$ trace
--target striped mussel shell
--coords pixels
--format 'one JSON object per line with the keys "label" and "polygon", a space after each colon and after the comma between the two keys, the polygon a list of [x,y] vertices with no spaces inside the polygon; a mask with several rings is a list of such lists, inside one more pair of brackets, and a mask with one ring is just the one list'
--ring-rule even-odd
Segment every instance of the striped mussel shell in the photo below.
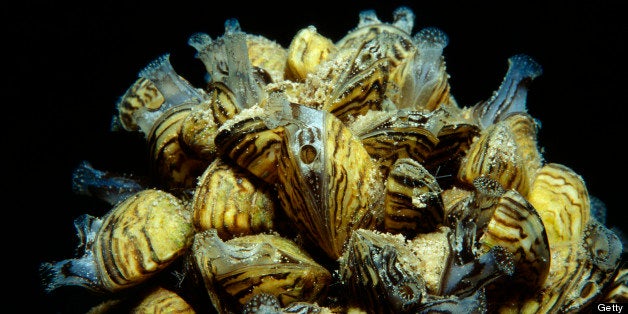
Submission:
{"label": "striped mussel shell", "polygon": [[488,203],[492,214],[484,229],[480,230],[481,234],[478,240],[480,247],[480,251],[486,252],[495,246],[502,246],[514,255],[515,271],[513,278],[508,280],[508,284],[521,285],[531,288],[533,292],[543,285],[548,276],[550,268],[551,253],[546,230],[542,220],[535,208],[518,192],[514,190],[506,190],[502,195],[496,198],[490,195]]}
{"label": "striped mussel shell", "polygon": [[130,310],[130,313],[135,314],[163,313],[192,314],[196,313],[193,307],[182,297],[174,291],[160,286],[157,286],[147,292],[141,301]]}
{"label": "striped mussel shell", "polygon": [[400,29],[394,28],[397,32],[382,31],[378,30],[379,24],[365,34],[369,39],[356,48],[358,53],[347,58],[345,53],[338,55],[347,59],[341,68],[345,70],[333,77],[334,87],[323,103],[322,109],[330,112],[346,123],[357,117],[365,114],[372,110],[392,110],[403,109],[432,111],[445,103],[449,103],[449,86],[441,53],[447,41],[446,35],[436,28],[428,28],[419,32],[412,38]]}
{"label": "striped mussel shell", "polygon": [[552,261],[550,267],[550,274],[543,288],[544,293],[542,298],[534,303],[541,309],[560,309],[571,292],[577,278],[583,274],[583,265],[581,256],[583,249],[581,244],[586,227],[591,219],[589,195],[584,182],[581,177],[571,169],[561,164],[551,163],[545,165],[537,172],[528,197],[529,201],[536,209],[545,225],[552,254]]}
{"label": "striped mussel shell", "polygon": [[548,278],[537,293],[526,300],[519,302],[514,308],[528,309],[540,312],[550,312],[554,311],[573,312],[585,310],[595,300],[603,297],[606,285],[611,285],[618,270],[622,248],[621,242],[615,234],[608,229],[591,214],[592,203],[583,179],[570,168],[560,164],[550,163],[545,165],[537,172],[528,197],[536,209],[545,225],[552,256]]}
{"label": "striped mussel shell", "polygon": [[468,184],[472,184],[473,180],[481,176],[487,176],[497,181],[506,189],[512,189],[516,190],[523,195],[527,195],[530,187],[531,182],[524,158],[517,142],[517,138],[508,124],[502,122],[490,126],[484,131],[477,141],[473,142],[466,155],[462,161],[457,176],[459,180]]}
{"label": "striped mussel shell", "polygon": [[85,215],[75,221],[84,254],[81,258],[43,264],[42,270],[48,279],[47,290],[53,290],[62,286],[75,285],[82,286],[97,291],[117,292],[138,285],[157,274],[186,252],[192,243],[194,231],[190,214],[181,201],[170,193],[159,190],[151,189],[136,193],[114,207],[101,219]]}
{"label": "striped mussel shell", "polygon": [[387,23],[380,21],[375,11],[371,10],[365,10],[360,12],[358,26],[352,30],[335,44],[340,49],[344,49],[357,48],[377,37],[383,34],[392,34],[409,37],[414,26],[415,15],[408,7],[398,7],[393,13],[393,23]]}
{"label": "striped mussel shell", "polygon": [[189,302],[173,287],[167,287],[158,283],[152,286],[146,286],[145,290],[130,291],[130,293],[113,294],[107,299],[89,308],[85,313],[90,314],[119,313],[145,314],[162,313],[170,313],[193,314],[197,312],[190,302]]}
{"label": "striped mussel shell", "polygon": [[[474,180],[474,186],[473,190],[454,188],[447,190],[442,193],[446,216],[445,225],[449,226],[451,233],[449,239],[452,252],[446,267],[440,288],[440,293],[446,295],[450,294],[467,295],[478,289],[487,289],[488,295],[492,297],[492,287],[499,286],[504,282],[510,282],[520,276],[525,276],[529,265],[523,262],[521,255],[534,250],[518,244],[510,245],[507,241],[495,240],[495,236],[490,233],[497,229],[502,230],[503,226],[494,227],[496,218],[502,211],[498,208],[504,205],[504,198],[508,196],[506,192],[497,181],[487,177],[481,177]],[[497,219],[497,221],[515,229],[519,228],[508,222]],[[537,236],[524,234],[521,238],[528,240]],[[531,228],[523,227],[522,232]],[[504,231],[500,236],[506,235]],[[514,194],[518,192],[511,190]],[[513,241],[517,240],[508,238]]]}
{"label": "striped mussel shell", "polygon": [[217,152],[215,145],[215,138],[218,128],[227,121],[235,116],[240,110],[237,105],[237,101],[234,94],[227,86],[220,82],[217,82],[208,84],[207,91],[207,100],[196,106],[191,107],[188,114],[183,117],[180,127],[178,141],[185,153],[193,158],[211,162],[216,156]]}
{"label": "striped mussel shell", "polygon": [[259,233],[272,230],[274,226],[274,217],[276,208],[275,201],[268,186],[257,181],[253,181],[250,173],[236,165],[231,165],[218,158],[208,167],[199,179],[191,205],[193,213],[193,223],[197,231],[215,229],[218,235],[223,239],[228,239],[239,236]]}
{"label": "striped mussel shell", "polygon": [[532,204],[543,221],[551,251],[551,260],[549,274],[541,289],[542,293],[531,296],[523,300],[518,300],[505,308],[514,311],[525,308],[532,312],[544,312],[560,309],[568,295],[573,291],[571,287],[574,278],[582,275],[582,268],[579,262],[582,252],[581,243],[585,228],[590,219],[589,197],[583,180],[569,168],[559,164],[549,163],[542,167],[536,174],[527,199]]}
{"label": "striped mussel shell", "polygon": [[181,121],[190,111],[197,104],[205,97],[204,92],[193,87],[182,77],[175,72],[169,60],[169,55],[166,54],[154,60],[141,71],[137,80],[125,93],[117,103],[118,115],[114,117],[113,129],[120,128],[129,131],[138,131],[144,134],[149,143],[150,149],[148,158],[151,164],[152,175],[162,188],[168,189],[172,187],[186,188],[193,187],[195,178],[204,166],[197,160],[184,151],[178,138]]}
{"label": "striped mussel shell", "polygon": [[393,83],[395,74],[415,48],[409,35],[414,21],[414,14],[405,7],[395,12],[395,22],[391,24],[380,22],[372,11],[362,11],[359,26],[334,45],[331,41],[315,32],[313,27],[302,30],[292,42],[288,70],[302,74],[291,73],[291,76],[297,76],[297,81],[304,81],[295,101],[330,112],[344,122],[349,123],[356,117],[366,114],[370,110],[394,109],[395,105],[390,101],[385,102],[389,83]]}
{"label": "striped mussel shell", "polygon": [[140,77],[134,82],[120,98],[116,106],[119,115],[114,116],[114,124],[111,126],[115,129],[121,127],[127,131],[139,131],[140,127],[136,120],[138,115],[141,115],[146,112],[152,112],[157,110],[164,104],[165,100],[163,96],[152,82],[146,78]]}
{"label": "striped mussel shell", "polygon": [[329,61],[344,64],[339,68],[343,71],[339,73],[332,73],[333,77],[328,84],[331,88],[324,98],[322,105],[322,110],[329,112],[345,123],[348,123],[356,117],[366,114],[369,110],[383,110],[385,95],[389,77],[389,71],[386,59],[377,58],[376,56],[370,56],[370,51],[366,50],[365,54],[369,55],[368,60],[359,60],[354,54],[347,57],[347,53],[341,54],[336,59],[345,57],[341,61],[334,60]]}
{"label": "striped mussel shell", "polygon": [[471,189],[465,189],[457,187],[453,187],[448,189],[443,189],[441,196],[443,202],[443,206],[445,219],[444,224],[447,225],[451,225],[451,222],[456,219],[463,213],[470,212],[469,208],[474,196],[474,191]]}
{"label": "striped mussel shell", "polygon": [[[553,256],[551,272],[547,282],[537,291],[526,299],[503,306],[502,310],[509,311],[525,311],[541,313],[554,312],[560,312],[571,313],[589,311],[597,302],[612,301],[614,297],[620,299],[625,296],[625,281],[622,277],[620,266],[622,250],[622,244],[616,234],[593,218],[587,225],[579,245],[574,249],[564,246],[552,250]],[[567,253],[574,255],[574,258],[564,257]]]}
{"label": "striped mussel shell", "polygon": [[[304,104],[330,112],[342,121],[348,123],[356,117],[365,114],[370,110],[381,110],[385,107],[394,107],[384,103],[392,69],[400,64],[413,48],[409,35],[404,30],[386,23],[380,23],[378,19],[376,24],[371,27],[359,27],[339,41],[335,45],[325,38],[317,34],[313,28],[302,30],[300,37],[296,37],[292,44],[294,53],[302,58],[309,56],[308,67],[302,60],[289,58],[295,71],[306,74],[312,74],[306,76],[300,94],[309,95],[296,98],[296,102]],[[402,14],[398,14],[400,25],[406,22],[412,24],[414,17],[409,10],[400,10],[409,13],[407,17],[401,18]],[[368,14],[364,11],[362,15],[374,15],[373,11]],[[321,53],[326,56],[321,58]]]}
{"label": "striped mussel shell", "polygon": [[585,228],[591,217],[590,197],[584,181],[581,176],[568,167],[558,163],[547,163],[536,174],[528,198],[531,204],[536,208],[546,227],[549,243],[555,246],[562,246],[567,243],[574,245],[582,238]]}
{"label": "striped mussel shell", "polygon": [[440,125],[434,123],[431,115],[422,112],[397,110],[399,111],[370,111],[357,119],[349,125],[351,130],[360,140],[371,157],[377,161],[383,175],[387,176],[395,162],[402,158],[410,158],[420,163],[425,163],[433,150],[439,142],[437,136]]}
{"label": "striped mussel shell", "polygon": [[291,80],[297,82],[305,80],[310,73],[314,73],[319,65],[333,56],[338,50],[332,41],[324,36],[318,33],[314,26],[309,26],[299,31],[293,38],[288,49],[286,69],[286,77]]}
{"label": "striped mussel shell", "polygon": [[[365,19],[376,24],[364,27],[360,26],[348,34],[336,44],[340,52],[329,62],[334,68],[331,74],[326,74],[326,67],[321,67],[321,73],[316,73],[320,76],[324,76],[329,83],[330,88],[322,103],[322,109],[330,112],[344,122],[348,123],[357,117],[365,114],[370,110],[382,110],[386,107],[394,107],[385,103],[388,86],[391,80],[391,71],[402,63],[413,48],[410,38],[406,32],[392,25],[380,22],[372,11],[361,12],[360,23]],[[414,23],[412,15],[409,22]],[[374,21],[369,20],[374,17]]]}
{"label": "striped mussel shell", "polygon": [[369,155],[378,162],[381,171],[384,176],[388,175],[394,162],[401,158],[410,158],[422,164],[428,171],[436,176],[447,179],[451,177],[453,172],[458,170],[458,166],[474,140],[480,133],[479,127],[466,120],[454,117],[453,113],[443,108],[430,112],[424,111],[402,110],[370,111],[349,124],[351,131],[360,138]]}
{"label": "striped mussel shell", "polygon": [[[156,120],[160,118],[164,113],[173,108],[185,104],[197,104],[203,101],[206,97],[206,93],[201,89],[196,88],[176,72],[171,63],[169,54],[164,54],[153,60],[138,73],[139,80],[129,89],[134,92],[130,96],[129,91],[123,96],[118,104],[119,112],[121,115],[120,108],[126,99],[130,97],[139,103],[131,113],[132,120],[137,126],[132,130],[140,130],[147,138],[151,130],[155,128]],[[138,83],[142,83],[137,87],[141,89],[134,91],[134,89]],[[135,95],[141,92],[141,95]]]}
{"label": "striped mussel shell", "polygon": [[419,162],[409,158],[403,158],[396,161],[386,180],[386,187],[384,223],[385,230],[392,233],[403,233],[410,237],[417,233],[423,233],[434,231],[436,227],[442,224],[444,216],[441,189],[436,180]]}
{"label": "striped mussel shell", "polygon": [[243,111],[227,122],[219,128],[214,141],[217,149],[221,156],[226,159],[232,161],[239,166],[249,171],[253,175],[270,184],[275,184],[278,179],[278,166],[280,154],[280,150],[283,140],[283,130],[280,128],[273,128],[268,126],[263,118],[265,114],[263,108],[259,106],[254,106]]}
{"label": "striped mussel shell", "polygon": [[543,158],[537,142],[537,136],[539,127],[537,121],[527,113],[519,112],[517,113],[511,114],[503,120],[508,126],[514,136],[514,139],[517,144],[518,151],[523,160],[524,166],[528,175],[529,184],[531,185],[535,179],[536,173],[544,164]]}
{"label": "striped mussel shell", "polygon": [[278,167],[278,182],[277,189],[281,205],[289,218],[303,229],[303,233],[333,259],[337,259],[342,253],[345,244],[353,230],[361,228],[374,228],[381,219],[382,209],[383,181],[377,165],[371,158],[359,139],[338,119],[333,115],[323,111],[296,104],[284,103],[281,108],[285,118],[284,133]]}
{"label": "striped mussel shell", "polygon": [[224,242],[218,236],[214,228],[196,234],[192,248],[197,271],[201,274],[206,288],[214,307],[221,313],[236,312],[242,311],[244,305],[257,295],[262,293],[272,295],[278,298],[279,304],[283,307],[295,302],[321,302],[326,295],[331,279],[331,275],[329,271],[317,263],[304,251],[292,241],[275,234],[261,234],[238,237]]}
{"label": "striped mussel shell", "polygon": [[[132,114],[133,121],[137,124],[137,129],[143,133],[148,141],[150,168],[154,177],[161,187],[165,189],[175,188],[180,189],[193,188],[196,180],[208,163],[191,155],[182,148],[183,144],[179,138],[182,122],[199,103],[203,102],[207,96],[203,90],[195,88],[186,80],[177,74],[169,60],[169,54],[164,54],[150,63],[139,73],[140,81],[145,82],[151,82],[144,87],[151,93],[161,95],[162,102],[157,106],[152,103],[140,102],[145,106],[139,106]],[[123,99],[129,98],[126,94]],[[150,108],[146,104],[151,104]]]}
{"label": "striped mussel shell", "polygon": [[153,176],[160,185],[168,189],[194,189],[197,179],[203,172],[209,163],[209,161],[196,157],[185,150],[183,144],[180,140],[181,131],[181,127],[195,105],[181,105],[172,108],[163,114],[156,121],[154,127],[149,134],[148,141],[150,166]]}
{"label": "striped mussel shell", "polygon": [[107,299],[93,306],[87,310],[86,314],[128,313],[137,314],[170,313],[192,314],[196,313],[194,307],[183,297],[172,288],[167,288],[162,285],[158,284],[154,286],[147,286],[145,290],[137,290],[130,293],[118,294],[113,294],[110,299]]}
{"label": "striped mussel shell", "polygon": [[[338,82],[342,84],[354,80],[353,73],[362,73],[366,74],[369,68],[377,67],[380,69],[384,82],[381,86],[383,93],[388,96],[396,96],[400,88],[399,85],[400,77],[399,70],[406,62],[415,50],[412,40],[405,32],[390,32],[384,31],[363,42],[360,46],[356,47],[356,54],[353,56],[349,66],[345,72],[338,78]],[[390,100],[397,103],[397,98],[390,97]]]}

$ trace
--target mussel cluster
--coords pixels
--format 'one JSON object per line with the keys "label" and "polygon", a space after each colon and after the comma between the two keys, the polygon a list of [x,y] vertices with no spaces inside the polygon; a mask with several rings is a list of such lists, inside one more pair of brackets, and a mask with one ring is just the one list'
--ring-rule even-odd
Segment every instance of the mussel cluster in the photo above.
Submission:
{"label": "mussel cluster", "polygon": [[334,313],[513,312],[536,313],[580,311],[597,302],[627,302],[628,271],[620,265],[623,246],[618,235],[604,225],[604,203],[588,194],[583,178],[565,165],[546,161],[537,143],[538,122],[526,112],[526,96],[529,83],[543,71],[529,55],[513,55],[502,83],[489,99],[471,106],[459,106],[451,93],[442,50],[449,44],[445,32],[430,26],[413,34],[414,12],[403,6],[394,11],[392,23],[381,22],[373,11],[362,11],[357,27],[336,43],[320,34],[313,25],[298,31],[287,49],[269,39],[243,32],[235,19],[226,20],[224,35],[214,39],[203,33],[192,34],[188,42],[207,69],[207,85],[197,88],[175,72],[166,53],[139,72],[139,78],[120,98],[113,124],[116,129],[144,133],[148,145],[151,177],[142,178],[95,169],[86,161],[74,173],[74,191],[107,201],[113,208],[102,217],[82,216],[75,221],[80,241],[78,257],[41,265],[46,291],[68,286],[82,286],[103,298],[90,310],[95,313],[124,308],[134,312],[303,313]]}

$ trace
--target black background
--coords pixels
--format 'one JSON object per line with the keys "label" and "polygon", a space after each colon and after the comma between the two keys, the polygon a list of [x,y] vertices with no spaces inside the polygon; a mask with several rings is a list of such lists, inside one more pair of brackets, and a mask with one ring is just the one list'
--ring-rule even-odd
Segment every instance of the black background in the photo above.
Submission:
{"label": "black background", "polygon": [[528,98],[528,112],[542,122],[539,139],[546,161],[561,163],[573,169],[585,179],[589,192],[603,200],[608,208],[609,225],[626,229],[626,164],[623,150],[626,144],[626,44],[628,32],[624,11],[612,4],[546,5],[518,2],[514,5],[460,5],[449,2],[420,2],[392,1],[387,3],[361,2],[336,3],[296,1],[286,4],[263,1],[252,4],[230,1],[198,4],[175,2],[169,4],[145,3],[105,3],[86,5],[21,3],[16,9],[3,8],[2,13],[9,44],[2,47],[5,53],[5,85],[4,122],[11,127],[4,128],[5,179],[3,183],[6,198],[5,247],[9,290],[20,296],[26,294],[31,302],[12,301],[17,308],[43,307],[45,312],[56,311],[57,302],[47,303],[38,286],[37,266],[43,261],[54,261],[71,257],[78,243],[72,220],[84,212],[98,217],[108,210],[105,204],[71,193],[71,172],[81,160],[88,160],[98,169],[141,174],[146,173],[144,144],[141,137],[128,133],[111,133],[109,129],[116,101],[135,80],[139,71],[154,58],[169,52],[175,70],[196,85],[203,84],[204,67],[186,42],[193,32],[204,32],[215,38],[223,34],[226,18],[238,18],[244,32],[266,36],[287,47],[296,31],[313,24],[320,33],[336,41],[357,25],[359,11],[374,8],[382,21],[392,21],[392,11],[402,4],[410,7],[416,15],[414,32],[426,26],[437,26],[449,34],[450,44],[444,51],[453,94],[460,105],[467,106],[488,98],[499,85],[506,71],[508,57],[518,53],[528,53],[544,67],[544,73],[532,83]]}

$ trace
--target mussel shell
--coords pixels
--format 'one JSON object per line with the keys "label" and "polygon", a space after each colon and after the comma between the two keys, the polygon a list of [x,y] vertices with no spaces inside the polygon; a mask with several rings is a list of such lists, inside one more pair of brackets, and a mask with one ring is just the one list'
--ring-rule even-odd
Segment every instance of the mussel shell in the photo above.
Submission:
{"label": "mussel shell", "polygon": [[591,219],[588,193],[582,178],[569,168],[561,164],[549,163],[538,170],[530,190],[528,198],[530,203],[535,207],[545,226],[549,244],[551,249],[552,259],[550,266],[550,273],[542,288],[542,294],[534,301],[528,301],[522,306],[537,307],[542,310],[560,309],[569,295],[575,290],[576,282],[581,278],[586,277],[587,268],[591,265],[582,258],[585,254],[582,243],[586,227]]}
{"label": "mussel shell", "polygon": [[485,175],[497,181],[506,189],[514,189],[523,195],[527,195],[529,190],[530,182],[529,175],[523,158],[517,144],[515,136],[509,127],[503,123],[498,123],[491,126],[485,130],[478,140],[472,144],[467,154],[461,164],[458,173],[458,177],[461,181],[471,184],[475,178]]}
{"label": "mussel shell", "polygon": [[365,114],[370,110],[381,110],[385,95],[389,75],[387,63],[386,59],[381,59],[372,62],[369,66],[357,69],[353,69],[347,68],[334,85],[333,89],[323,104],[322,109],[331,113],[344,122],[348,122],[357,116]]}
{"label": "mussel shell", "polygon": [[320,302],[326,295],[328,287],[331,281],[331,275],[329,271],[317,263],[304,251],[292,241],[273,234],[262,234],[239,237],[223,242],[217,235],[213,228],[196,234],[193,246],[194,258],[197,269],[202,276],[208,293],[216,309],[221,312],[228,311],[241,311],[243,306],[257,294],[266,293],[277,297],[282,307],[294,302]]}
{"label": "mussel shell", "polygon": [[164,313],[169,313],[192,314],[197,313],[194,309],[188,302],[175,292],[171,290],[158,286],[150,290],[139,303],[131,309],[130,313],[135,314]]}
{"label": "mussel shell", "polygon": [[142,110],[155,111],[165,102],[165,99],[154,84],[150,80],[140,77],[131,85],[119,100],[116,106],[118,113],[118,120],[123,128],[128,131],[139,131],[140,128],[136,121],[135,115]]}
{"label": "mussel shell", "polygon": [[537,135],[539,126],[533,117],[526,113],[518,112],[509,115],[503,120],[511,131],[517,144],[518,151],[523,160],[524,163],[527,170],[529,180],[531,185],[536,173],[542,166],[544,161],[537,142]]}
{"label": "mussel shell", "polygon": [[273,184],[277,182],[277,172],[281,146],[283,141],[283,132],[282,128],[271,129],[261,117],[263,114],[262,108],[256,106],[252,108],[244,111],[233,119],[219,128],[218,133],[215,138],[215,144],[220,154],[224,157],[231,160],[241,167],[248,170],[257,177],[269,183]]}
{"label": "mussel shell", "polygon": [[360,141],[338,118],[326,112],[291,103],[289,108],[295,120],[285,125],[285,136],[278,165],[278,192],[281,204],[288,217],[302,229],[305,236],[318,245],[333,259],[337,259],[342,253],[345,244],[353,230],[361,228],[373,228],[383,213],[382,208],[383,182],[376,164],[370,157]]}
{"label": "mussel shell", "polygon": [[395,162],[401,158],[410,158],[420,163],[426,162],[439,141],[433,131],[434,127],[430,124],[430,116],[419,112],[401,112],[371,111],[357,119],[350,126],[351,130],[359,137],[370,156],[378,162],[383,175],[387,176]]}
{"label": "mussel shell", "polygon": [[477,125],[460,123],[461,124],[445,124],[440,130],[437,135],[438,143],[432,150],[429,160],[426,162],[429,166],[430,169],[436,169],[436,167],[450,162],[462,157],[467,152],[475,138],[481,133]]}
{"label": "mussel shell", "polygon": [[207,89],[208,99],[197,106],[192,107],[189,114],[183,118],[181,125],[179,141],[185,151],[193,156],[201,159],[211,161],[216,156],[215,138],[218,128],[227,121],[232,118],[239,112],[236,97],[233,93],[227,86],[220,82],[213,82],[208,85]]}
{"label": "mussel shell", "polygon": [[193,229],[190,215],[180,200],[169,193],[153,189],[141,191],[115,206],[103,219],[102,225],[96,234],[92,249],[102,287],[109,291],[118,291],[141,283],[165,268],[183,254],[192,243],[193,235]]}
{"label": "mussel shell", "polygon": [[386,231],[394,233],[402,232],[410,237],[417,233],[424,233],[434,231],[443,221],[444,215],[441,195],[442,191],[436,180],[420,163],[409,158],[403,158],[396,161],[386,181],[385,214],[384,224]]}
{"label": "mussel shell", "polygon": [[187,116],[183,118],[180,127],[178,142],[181,147],[190,158],[205,160],[210,161],[214,159],[216,155],[216,149],[214,143],[214,139],[218,126],[214,121],[214,118],[210,107],[204,104],[200,104],[191,110]]}
{"label": "mussel shell", "polygon": [[335,44],[340,49],[348,49],[358,47],[378,36],[384,35],[395,35],[404,37],[408,39],[414,24],[414,15],[412,11],[405,7],[401,7],[393,12],[394,23],[385,23],[380,21],[375,12],[371,10],[367,10],[360,12],[358,27],[352,30]]}
{"label": "mussel shell", "polygon": [[469,208],[474,197],[474,191],[470,189],[463,189],[454,187],[442,191],[441,196],[443,203],[444,212],[445,218],[445,224],[449,226],[453,225],[453,221],[459,220],[459,218],[464,211],[469,212]]}
{"label": "mussel shell", "polygon": [[233,118],[239,111],[236,98],[231,89],[221,82],[212,82],[208,87],[208,97],[209,99],[208,103],[212,113],[214,122],[219,125],[223,124],[228,120]]}
{"label": "mussel shell", "polygon": [[309,73],[313,73],[319,65],[329,59],[332,55],[336,53],[337,49],[332,41],[318,33],[315,27],[311,26],[299,31],[293,38],[288,49],[288,55],[286,67],[286,76],[293,81],[301,81],[305,79]]}
{"label": "mussel shell", "polygon": [[181,189],[194,188],[196,185],[196,181],[208,165],[210,161],[204,160],[186,152],[180,140],[181,127],[185,118],[189,115],[192,109],[196,104],[184,105],[186,104],[170,108],[158,118],[148,136],[149,155],[150,167],[157,182],[166,189]]}
{"label": "mussel shell", "polygon": [[423,276],[424,272],[435,281],[430,284],[440,286],[440,279],[446,271],[445,267],[449,258],[449,244],[447,240],[448,230],[445,228],[431,234],[421,234],[422,238],[408,242],[401,236],[381,233],[374,231],[361,229],[354,231],[347,248],[340,260],[340,274],[343,284],[347,287],[350,297],[349,306],[359,307],[370,313],[411,313],[458,312],[462,310],[474,312],[482,312],[486,310],[486,299],[483,288],[479,288],[466,295],[436,295],[440,288],[426,289],[426,282]]}
{"label": "mussel shell", "polygon": [[499,199],[492,216],[481,236],[478,240],[484,252],[497,245],[504,247],[514,255],[515,263],[515,274],[510,282],[523,285],[535,290],[543,284],[548,276],[550,266],[551,254],[546,231],[540,216],[531,204],[519,193],[514,190],[507,190]]}
{"label": "mussel shell", "polygon": [[528,197],[529,201],[537,210],[546,228],[550,245],[559,246],[566,243],[573,244],[582,238],[585,227],[590,219],[590,198],[584,180],[570,168],[556,163],[548,163],[537,172]]}
{"label": "mussel shell", "polygon": [[236,165],[229,165],[219,158],[210,165],[199,179],[198,185],[195,191],[191,206],[193,213],[193,222],[197,232],[214,228],[222,239],[229,239],[235,236],[246,235],[269,231],[273,228],[275,206],[274,199],[268,186],[257,181],[252,181],[250,173]]}

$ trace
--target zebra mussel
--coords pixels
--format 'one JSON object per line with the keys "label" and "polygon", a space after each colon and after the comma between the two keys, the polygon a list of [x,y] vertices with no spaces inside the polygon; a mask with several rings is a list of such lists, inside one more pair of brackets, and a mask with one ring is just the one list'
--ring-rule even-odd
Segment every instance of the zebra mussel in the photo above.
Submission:
{"label": "zebra mussel", "polygon": [[145,135],[150,177],[138,178],[95,169],[85,161],[74,174],[74,191],[105,200],[112,209],[100,219],[85,215],[76,220],[82,256],[41,265],[44,287],[49,293],[66,286],[83,287],[98,297],[91,312],[106,312],[124,308],[132,312],[175,311],[190,313],[339,313],[517,312],[534,313],[583,311],[595,302],[628,300],[626,270],[621,264],[623,245],[618,234],[606,227],[598,212],[606,210],[601,200],[589,195],[583,178],[565,165],[545,160],[537,142],[538,123],[526,110],[526,94],[531,81],[542,73],[541,66],[528,55],[512,55],[502,83],[490,99],[471,106],[459,105],[451,92],[443,54],[449,40],[445,32],[430,26],[414,32],[414,13],[404,6],[394,11],[392,23],[382,22],[373,11],[361,12],[357,27],[335,42],[310,26],[299,31],[287,48],[269,39],[244,32],[236,19],[226,20],[224,34],[214,39],[203,33],[193,34],[188,41],[208,73],[206,85],[197,88],[175,72],[167,53],[147,65],[117,103],[114,128]]}

